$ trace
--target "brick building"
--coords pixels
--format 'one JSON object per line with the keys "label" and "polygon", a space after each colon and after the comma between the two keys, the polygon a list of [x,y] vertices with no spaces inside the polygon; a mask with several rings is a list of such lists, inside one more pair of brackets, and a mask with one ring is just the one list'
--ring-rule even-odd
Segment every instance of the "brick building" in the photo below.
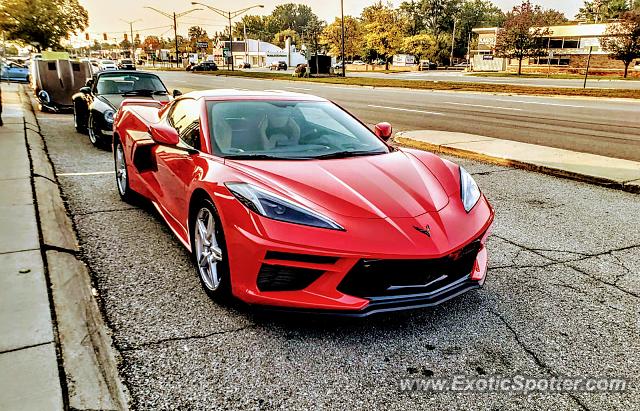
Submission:
{"label": "brick building", "polygon": [[[523,64],[523,73],[550,72],[555,73],[583,73],[586,67],[589,54],[591,49],[591,71],[595,74],[604,74],[621,75],[624,70],[624,65],[621,61],[610,59],[608,53],[601,48],[600,39],[604,37],[608,24],[573,24],[569,25],[553,26],[548,27],[550,34],[542,39],[548,50],[548,55],[543,57],[524,59]],[[499,28],[477,28],[472,31],[478,35],[477,47],[472,52],[472,66],[474,71],[506,71],[513,72],[517,71],[518,61],[500,58],[493,54]],[[630,68],[630,75],[640,76],[640,71],[634,69],[634,63]],[[637,66],[640,68],[640,58]]]}

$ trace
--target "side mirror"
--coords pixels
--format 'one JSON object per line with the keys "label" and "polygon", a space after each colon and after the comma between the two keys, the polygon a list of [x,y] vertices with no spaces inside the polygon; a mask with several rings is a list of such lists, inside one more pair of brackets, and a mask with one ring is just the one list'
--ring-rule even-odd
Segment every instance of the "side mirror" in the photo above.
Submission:
{"label": "side mirror", "polygon": [[179,136],[177,131],[172,127],[165,123],[161,122],[149,126],[149,133],[154,141],[159,144],[174,146],[178,144],[179,140]]}
{"label": "side mirror", "polygon": [[172,94],[174,98],[175,98],[182,95],[182,92],[180,90],[174,89]]}
{"label": "side mirror", "polygon": [[375,135],[385,141],[388,141],[390,137],[391,137],[393,132],[391,124],[387,122],[383,122],[379,123],[375,126],[374,131]]}
{"label": "side mirror", "polygon": [[84,86],[79,89],[80,92],[84,94],[90,94],[91,92],[91,88],[87,86]]}
{"label": "side mirror", "polygon": [[93,86],[93,81],[94,83],[93,79],[88,79],[86,82],[85,87],[90,88]]}

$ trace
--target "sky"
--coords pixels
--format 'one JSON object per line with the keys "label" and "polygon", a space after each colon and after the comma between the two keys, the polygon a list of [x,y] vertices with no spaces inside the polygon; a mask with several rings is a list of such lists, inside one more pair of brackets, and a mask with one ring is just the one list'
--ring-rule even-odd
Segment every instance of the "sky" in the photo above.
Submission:
{"label": "sky", "polygon": [[[198,6],[192,6],[188,0],[78,0],[89,12],[89,26],[87,30],[91,37],[102,40],[102,33],[108,32],[108,39],[122,40],[124,32],[129,30],[129,24],[123,21],[140,20],[133,23],[134,32],[139,31],[141,38],[152,34],[156,35],[173,36],[170,19],[143,7],[148,5],[167,12],[182,12]],[[236,0],[232,1],[212,0],[202,0],[203,3],[225,10],[237,10],[257,4],[264,4],[264,9],[259,8],[249,11],[250,14],[269,14],[276,5],[290,2],[294,2],[309,5],[318,16],[328,22],[333,21],[340,13],[340,0]],[[223,30],[227,20],[205,9],[191,13],[178,20],[178,28],[179,34],[185,34],[189,26],[200,25],[209,33]],[[563,12],[570,18],[574,17],[583,1],[579,0],[533,0],[533,3],[538,4],[546,8],[554,8]],[[359,15],[363,8],[376,2],[376,0],[344,0],[345,15]],[[518,0],[493,0],[494,4],[506,11],[521,1]],[[397,6],[402,0],[396,0],[391,3]]]}

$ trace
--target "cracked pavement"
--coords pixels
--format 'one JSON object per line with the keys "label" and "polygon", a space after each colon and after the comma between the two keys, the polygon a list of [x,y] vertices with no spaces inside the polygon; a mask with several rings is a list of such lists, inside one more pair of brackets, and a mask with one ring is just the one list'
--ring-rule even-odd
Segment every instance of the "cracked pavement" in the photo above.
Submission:
{"label": "cracked pavement", "polygon": [[[253,312],[242,306],[221,306],[209,300],[201,289],[187,253],[152,208],[127,206],[118,199],[113,174],[57,177],[81,242],[81,257],[89,266],[104,314],[122,357],[121,372],[131,393],[134,409],[325,409],[441,409],[445,403],[448,409],[638,409],[639,392],[635,378],[640,362],[639,308],[640,282],[640,196],[526,171],[455,159],[473,174],[497,211],[494,232],[489,241],[490,267],[485,287],[432,309],[387,315],[360,320],[340,320]],[[534,394],[527,396],[502,393],[403,393],[398,390],[400,378],[451,377],[459,374],[517,376],[602,376],[631,378],[632,384],[625,393]],[[74,132],[71,115],[40,114],[40,124],[57,173],[102,172],[114,169],[111,153],[91,147],[87,137]]]}

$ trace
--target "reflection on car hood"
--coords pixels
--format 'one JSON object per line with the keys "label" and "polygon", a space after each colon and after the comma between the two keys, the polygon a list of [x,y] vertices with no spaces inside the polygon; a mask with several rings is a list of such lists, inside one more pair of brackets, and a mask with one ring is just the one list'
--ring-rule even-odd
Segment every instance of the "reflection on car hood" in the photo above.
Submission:
{"label": "reflection on car hood", "polygon": [[119,95],[113,94],[115,95],[102,95],[95,97],[98,99],[106,103],[111,106],[116,111],[120,106],[123,100],[128,98],[145,99],[152,99],[158,101],[165,102],[169,101],[169,95],[158,95],[150,97],[148,96],[141,96],[133,95],[125,96]]}
{"label": "reflection on car hood", "polygon": [[273,187],[303,201],[307,201],[340,215],[362,218],[391,218],[415,217],[428,212],[439,211],[447,205],[449,200],[447,194],[437,179],[425,165],[412,156],[399,151],[388,154],[329,160],[291,161],[227,161],[228,165],[239,169],[248,175],[259,180],[268,187]]}

